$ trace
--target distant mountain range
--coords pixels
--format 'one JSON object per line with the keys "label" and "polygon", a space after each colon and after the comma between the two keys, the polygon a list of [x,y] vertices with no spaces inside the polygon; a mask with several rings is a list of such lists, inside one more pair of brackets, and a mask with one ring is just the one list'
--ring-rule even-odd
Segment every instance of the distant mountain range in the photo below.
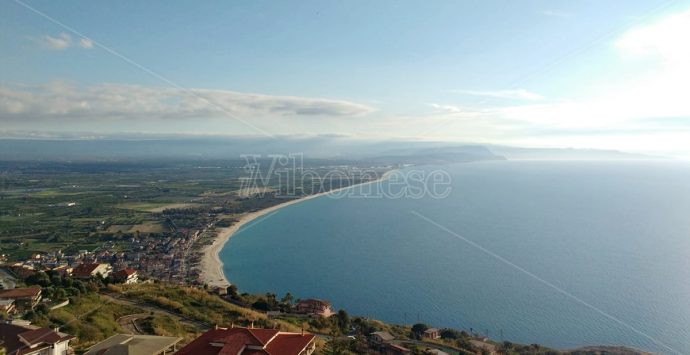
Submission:
{"label": "distant mountain range", "polygon": [[401,164],[412,164],[416,165],[423,164],[437,164],[466,162],[486,160],[505,160],[505,157],[497,155],[492,152],[484,146],[472,145],[465,145],[461,146],[438,147],[426,148],[408,148],[394,149],[378,153],[372,153],[372,157],[365,157],[364,159],[375,162]]}
{"label": "distant mountain range", "polygon": [[271,154],[304,154],[305,158],[360,160],[376,162],[391,162],[405,164],[440,163],[506,159],[512,160],[527,159],[559,160],[650,159],[655,157],[608,150],[538,148],[523,148],[495,145],[484,145],[441,142],[355,140],[338,136],[315,136],[311,137],[288,137],[268,138],[246,137],[192,137],[149,139],[100,138],[96,139],[0,139],[0,160],[9,161],[25,160],[66,161],[109,161],[163,159],[236,159],[245,154],[257,154],[265,156]]}

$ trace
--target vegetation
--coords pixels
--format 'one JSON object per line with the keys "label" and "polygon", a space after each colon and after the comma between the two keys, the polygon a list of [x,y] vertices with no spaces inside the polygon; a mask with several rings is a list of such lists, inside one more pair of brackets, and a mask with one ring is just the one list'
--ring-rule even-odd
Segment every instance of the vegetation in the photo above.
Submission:
{"label": "vegetation", "polygon": [[120,305],[104,301],[96,291],[104,284],[99,280],[84,282],[61,276],[55,273],[37,272],[23,280],[27,286],[41,286],[44,299],[49,299],[55,303],[69,299],[69,304],[63,307],[51,310],[47,303],[41,303],[24,315],[24,319],[31,321],[34,325],[49,327],[59,327],[62,331],[76,336],[77,340],[73,342],[77,349],[83,349],[110,336],[124,331],[116,321],[119,317],[140,312],[139,308]]}
{"label": "vegetation", "polygon": [[[202,227],[213,221],[219,221],[219,226],[230,225],[233,214],[258,210],[286,200],[275,196],[275,192],[305,194],[313,192],[289,186],[279,185],[281,176],[262,173],[268,178],[263,182],[272,187],[262,194],[239,194],[238,190],[242,187],[240,178],[247,176],[242,159],[219,161],[204,161],[202,166],[196,161],[86,162],[0,162],[0,254],[6,254],[10,260],[26,260],[36,253],[49,253],[59,251],[69,254],[82,250],[94,251],[105,242],[117,243],[138,233],[169,235],[180,229]],[[319,191],[359,182],[361,177],[354,175],[351,181],[307,181],[304,185]],[[321,175],[334,162],[306,161],[305,166]],[[270,166],[271,161],[260,161],[262,168]]]}

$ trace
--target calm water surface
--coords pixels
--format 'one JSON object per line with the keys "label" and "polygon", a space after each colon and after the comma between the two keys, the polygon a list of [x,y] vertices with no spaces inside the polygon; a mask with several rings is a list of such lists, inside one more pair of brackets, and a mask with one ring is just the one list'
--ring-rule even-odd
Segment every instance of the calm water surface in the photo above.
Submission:
{"label": "calm water surface", "polygon": [[[401,323],[423,322],[439,327],[473,328],[496,339],[504,338],[515,342],[538,343],[563,349],[595,344],[625,345],[663,353],[690,353],[690,165],[683,163],[653,162],[519,162],[502,161],[427,167],[423,170],[444,169],[452,175],[452,193],[445,199],[416,199],[318,198],[284,208],[271,216],[247,225],[227,243],[220,255],[227,275],[241,290],[254,293],[274,292],[282,295],[288,291],[301,298],[314,297],[327,299],[350,313]],[[462,237],[460,238],[418,216],[427,217]]]}

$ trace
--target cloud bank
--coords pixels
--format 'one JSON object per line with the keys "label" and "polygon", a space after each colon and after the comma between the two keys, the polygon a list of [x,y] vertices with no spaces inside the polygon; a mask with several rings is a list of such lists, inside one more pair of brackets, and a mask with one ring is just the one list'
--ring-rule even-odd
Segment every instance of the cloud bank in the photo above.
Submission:
{"label": "cloud bank", "polygon": [[80,38],[77,42],[68,34],[63,32],[56,36],[45,35],[38,40],[39,44],[45,48],[53,50],[63,50],[67,49],[71,47],[78,47],[86,49],[90,49],[94,47],[92,39],[86,38]]}
{"label": "cloud bank", "polygon": [[118,84],[103,84],[82,89],[65,83],[52,83],[47,85],[14,87],[0,86],[0,120],[32,120],[71,119],[105,120],[120,119],[157,119],[176,120],[196,118],[251,117],[288,117],[292,116],[315,117],[335,116],[340,117],[358,116],[374,111],[371,107],[346,101],[314,98],[287,96],[278,96],[220,90],[163,88]]}

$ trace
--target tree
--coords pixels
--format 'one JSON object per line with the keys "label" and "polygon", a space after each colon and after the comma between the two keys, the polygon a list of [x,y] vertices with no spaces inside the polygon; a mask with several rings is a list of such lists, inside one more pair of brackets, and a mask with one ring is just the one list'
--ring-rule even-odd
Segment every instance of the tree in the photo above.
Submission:
{"label": "tree", "polygon": [[349,340],[337,339],[332,339],[326,343],[322,353],[329,355],[341,355],[352,354],[349,350]]}
{"label": "tree", "polygon": [[229,285],[226,290],[228,295],[233,299],[237,300],[239,298],[238,289],[236,285]]}
{"label": "tree", "polygon": [[67,294],[65,290],[63,288],[59,288],[55,290],[54,295],[54,299],[59,300],[64,300],[67,298]]}
{"label": "tree", "polygon": [[46,304],[42,303],[36,306],[34,310],[36,314],[43,315],[47,315],[50,311],[50,309]]}
{"label": "tree", "polygon": [[413,325],[411,330],[413,338],[421,338],[421,336],[429,327],[425,324],[422,323],[418,323]]}
{"label": "tree", "polygon": [[346,311],[341,309],[337,312],[336,318],[337,324],[340,330],[343,334],[347,334],[349,332],[350,326],[350,318],[347,312]]}
{"label": "tree", "polygon": [[87,292],[87,289],[83,282],[79,280],[74,280],[73,285],[81,294],[83,294]]}
{"label": "tree", "polygon": [[63,287],[64,287],[68,288],[73,286],[73,280],[71,278],[67,277],[66,277],[62,279],[62,283]]}
{"label": "tree", "polygon": [[266,312],[270,310],[270,306],[266,300],[264,299],[260,299],[258,300],[252,304],[252,308],[254,308],[254,309]]}
{"label": "tree", "polygon": [[285,304],[292,304],[292,302],[294,299],[291,293],[289,292],[287,292],[283,298],[281,300],[282,303]]}
{"label": "tree", "polygon": [[454,329],[445,328],[441,330],[440,334],[441,338],[446,339],[457,339],[463,336],[462,335],[462,334],[458,331]]}
{"label": "tree", "polygon": [[266,301],[269,307],[269,310],[274,310],[278,309],[278,303],[276,295],[272,293],[266,293]]}
{"label": "tree", "polygon": [[51,281],[47,274],[44,272],[40,271],[34,273],[28,277],[26,279],[27,284],[32,285],[39,285],[42,287],[47,287],[51,285]]}

